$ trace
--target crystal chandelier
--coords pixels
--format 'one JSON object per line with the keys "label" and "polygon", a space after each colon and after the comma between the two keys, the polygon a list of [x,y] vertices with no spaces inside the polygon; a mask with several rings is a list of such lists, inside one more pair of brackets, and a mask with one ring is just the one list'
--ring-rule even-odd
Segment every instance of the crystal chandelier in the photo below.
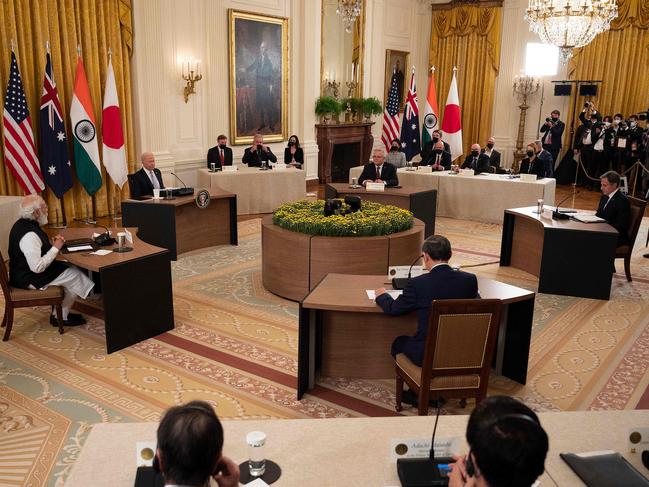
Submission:
{"label": "crystal chandelier", "polygon": [[361,4],[362,0],[338,0],[338,5],[336,11],[337,14],[342,16],[343,23],[345,28],[345,32],[351,33],[353,25],[356,19],[361,13]]}
{"label": "crystal chandelier", "polygon": [[565,64],[572,56],[572,50],[589,44],[595,36],[609,29],[611,21],[617,17],[618,13],[616,0],[529,0],[529,4],[524,18],[530,23],[530,30],[538,35],[544,43],[555,45],[560,49],[560,58]]}

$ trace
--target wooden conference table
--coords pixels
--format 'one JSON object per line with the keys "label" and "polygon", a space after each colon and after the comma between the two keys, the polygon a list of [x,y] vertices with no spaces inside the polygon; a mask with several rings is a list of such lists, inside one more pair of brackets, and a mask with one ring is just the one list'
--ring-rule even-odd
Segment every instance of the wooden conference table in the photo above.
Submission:
{"label": "wooden conference table", "polygon": [[343,183],[328,183],[325,188],[325,198],[330,198],[343,197],[347,195],[358,195],[363,200],[376,202],[388,205],[391,205],[411,211],[415,217],[424,222],[425,226],[425,238],[435,233],[435,220],[437,200],[437,191],[433,189],[426,190],[419,187],[386,187],[384,191],[375,192],[373,191],[367,191],[364,187],[356,188],[351,188],[349,184]]}
{"label": "wooden conference table", "polygon": [[[507,176],[489,173],[472,176],[466,176],[458,174],[451,174],[447,171],[431,171],[429,166],[423,166],[413,172],[400,167],[397,171],[401,186],[437,190],[437,216],[501,224],[504,209],[532,205],[536,205],[538,199],[543,199],[547,206],[554,203],[556,183],[554,178],[546,178],[528,182],[522,181],[518,178],[512,179]],[[350,168],[350,177],[359,177],[363,167]]]}
{"label": "wooden conference table", "polygon": [[[394,364],[389,352],[392,341],[399,335],[413,335],[417,325],[417,313],[400,316],[390,316],[383,313],[382,309],[367,297],[366,290],[389,286],[387,276],[349,275],[331,273],[327,275],[320,283],[299,305],[298,382],[298,400],[309,389],[314,387],[317,373],[330,377],[379,378],[394,378]],[[478,277],[480,295],[486,299],[501,299],[504,305],[494,360],[496,372],[522,384],[526,383],[535,293],[494,280]]]}
{"label": "wooden conference table", "polygon": [[500,265],[518,268],[538,277],[539,281],[538,292],[545,293],[608,300],[610,296],[615,251],[618,237],[618,231],[607,223],[583,223],[571,220],[557,220],[538,216],[536,206],[530,207],[509,209],[505,211],[501,244]]}
{"label": "wooden conference table", "polygon": [[[238,464],[249,459],[245,437],[249,431],[260,430],[267,434],[265,456],[279,464],[282,469],[282,477],[272,486],[285,487],[318,485],[324,487],[347,485],[388,487],[400,485],[393,456],[392,439],[421,439],[429,442],[433,423],[431,417],[405,417],[265,420],[223,420],[225,441],[223,451]],[[540,479],[542,487],[577,487],[585,485],[559,457],[559,453],[613,450],[619,452],[645,476],[648,471],[642,466],[640,453],[630,453],[627,448],[628,430],[649,423],[649,410],[633,410],[629,411],[552,412],[539,414],[540,421],[549,436],[549,450],[545,464],[546,471]],[[136,478],[136,442],[155,442],[158,423],[103,423],[94,425],[66,481],[66,486],[121,487],[132,487]],[[466,454],[468,449],[464,438],[469,415],[443,416],[439,420],[436,435],[438,439],[459,437],[459,448],[456,454]]]}
{"label": "wooden conference table", "polygon": [[256,167],[248,167],[242,164],[237,164],[238,171],[225,171],[211,172],[206,168],[199,169],[197,173],[197,186],[228,191],[237,195],[237,208],[238,214],[248,214],[271,213],[280,205],[289,202],[304,199],[306,195],[306,182],[305,171],[294,168],[290,166],[282,170],[278,169],[263,171]]}
{"label": "wooden conference table", "polygon": [[165,199],[125,200],[122,204],[122,221],[125,226],[133,226],[138,228],[138,236],[147,243],[169,249],[172,260],[177,260],[177,256],[188,251],[224,244],[238,245],[237,220],[237,198],[235,194],[213,187],[210,191],[210,204],[202,210],[194,202],[200,188],[196,190],[194,195],[176,197],[169,200]]}
{"label": "wooden conference table", "polygon": [[[86,251],[65,254],[59,253],[58,259],[66,261],[80,268],[91,271],[96,285],[95,291],[102,293],[107,353],[111,353],[173,329],[174,323],[170,255],[168,250],[148,244],[137,237],[135,228],[128,228],[133,237],[132,251],[124,253],[111,253],[103,256],[93,255]],[[47,232],[53,235],[59,232],[67,240],[90,238],[97,228],[69,228],[58,231],[51,229]],[[101,247],[101,249],[112,250],[116,245]],[[124,228],[111,229],[113,235]]]}

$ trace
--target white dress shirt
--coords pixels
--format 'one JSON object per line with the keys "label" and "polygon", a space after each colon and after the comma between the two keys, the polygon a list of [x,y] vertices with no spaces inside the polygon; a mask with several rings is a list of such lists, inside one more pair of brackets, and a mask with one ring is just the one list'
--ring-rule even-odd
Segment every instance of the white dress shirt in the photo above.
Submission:
{"label": "white dress shirt", "polygon": [[47,253],[41,256],[42,242],[41,240],[35,232],[27,232],[21,239],[18,246],[25,256],[30,270],[35,273],[42,273],[52,262],[56,257],[60,250],[53,246]]}

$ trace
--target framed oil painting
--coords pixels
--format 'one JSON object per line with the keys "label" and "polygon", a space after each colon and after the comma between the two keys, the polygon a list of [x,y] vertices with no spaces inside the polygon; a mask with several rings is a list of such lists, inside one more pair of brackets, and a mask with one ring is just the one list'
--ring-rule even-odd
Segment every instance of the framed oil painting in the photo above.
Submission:
{"label": "framed oil painting", "polygon": [[269,16],[229,9],[229,31],[230,113],[231,139],[233,144],[251,144],[255,133],[261,133],[266,143],[287,140],[288,102],[288,18]]}
{"label": "framed oil painting", "polygon": [[385,75],[384,90],[384,100],[387,100],[393,73],[397,76],[398,88],[399,111],[403,113],[405,98],[408,88],[407,84],[410,80],[409,75],[409,60],[410,54],[409,52],[386,49]]}

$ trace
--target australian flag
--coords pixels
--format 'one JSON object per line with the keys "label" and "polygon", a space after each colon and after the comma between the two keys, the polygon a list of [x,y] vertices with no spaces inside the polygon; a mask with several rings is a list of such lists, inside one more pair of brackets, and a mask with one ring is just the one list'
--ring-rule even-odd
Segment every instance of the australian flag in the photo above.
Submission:
{"label": "australian flag", "polygon": [[41,170],[47,185],[51,188],[55,195],[59,198],[72,187],[72,176],[71,165],[68,153],[67,141],[60,102],[52,70],[50,54],[48,51],[40,109],[41,162]]}
{"label": "australian flag", "polygon": [[404,113],[400,136],[401,146],[407,161],[410,161],[415,155],[419,154],[421,150],[420,139],[420,133],[417,98],[415,76],[415,71],[413,66],[409,88],[405,105]]}

